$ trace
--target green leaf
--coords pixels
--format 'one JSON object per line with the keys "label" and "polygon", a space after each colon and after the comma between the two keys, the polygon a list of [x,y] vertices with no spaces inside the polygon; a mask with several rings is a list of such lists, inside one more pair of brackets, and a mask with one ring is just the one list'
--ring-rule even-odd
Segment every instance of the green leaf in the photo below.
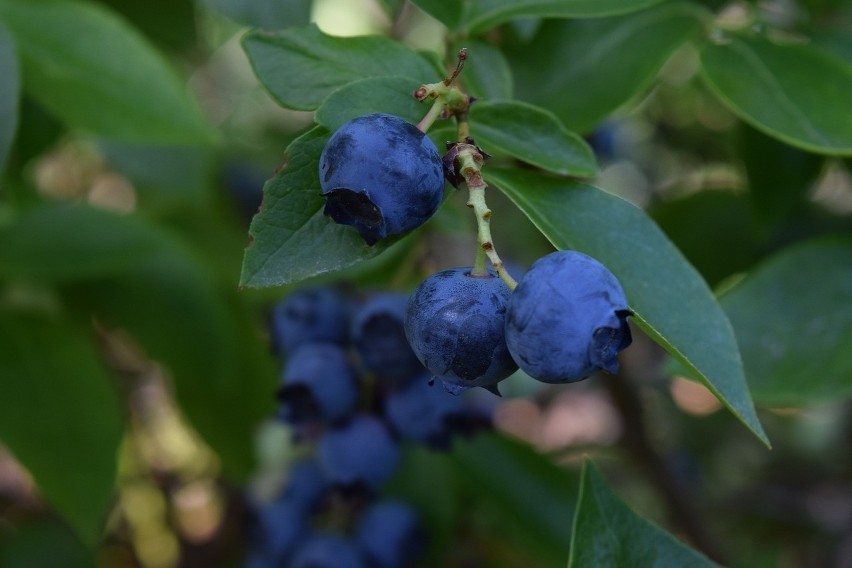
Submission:
{"label": "green leaf", "polygon": [[421,83],[438,81],[440,72],[432,67],[425,58],[396,41],[379,36],[337,37],[324,34],[314,24],[303,28],[294,28],[275,33],[252,31],[244,36],[242,42],[257,77],[279,104],[285,107],[300,110],[315,110],[332,91],[352,81],[369,77],[392,75],[412,77]]}
{"label": "green leaf", "polygon": [[206,143],[213,139],[212,132],[183,83],[155,49],[134,29],[103,6],[80,1],[43,1],[1,0],[0,16],[16,39],[21,57],[25,89],[50,111],[72,126],[118,140],[172,143]]}
{"label": "green leaf", "polygon": [[597,174],[597,165],[593,151],[581,137],[565,129],[553,113],[532,105],[515,101],[482,101],[474,104],[470,110],[471,131],[479,145],[487,152],[493,151],[508,154],[528,163],[559,174],[587,177]]}
{"label": "green leaf", "polygon": [[785,221],[807,209],[808,196],[825,164],[824,156],[806,152],[767,136],[755,129],[743,124],[739,138],[738,146],[747,178],[748,196],[751,202],[754,215],[769,226]]}
{"label": "green leaf", "polygon": [[852,238],[820,238],[782,250],[760,265],[720,300],[732,323],[743,354],[744,366],[754,398],[759,404],[800,406],[820,402],[832,401],[852,396],[852,352],[844,347],[852,344]]}
{"label": "green leaf", "polygon": [[552,110],[569,129],[586,134],[617,109],[650,87],[661,67],[678,48],[701,31],[707,16],[705,11],[694,4],[672,3],[631,15],[593,20],[560,20],[546,21],[533,41],[507,51],[515,78],[516,97]]}
{"label": "green leaf", "polygon": [[18,63],[15,43],[4,26],[0,23],[0,77],[4,77],[0,84],[0,173],[2,173],[14,139],[17,128],[20,91],[20,71]]}
{"label": "green leaf", "polygon": [[319,180],[319,158],[329,133],[321,127],[316,127],[297,139],[288,147],[286,165],[264,185],[264,196],[261,210],[253,219],[249,232],[251,242],[245,253],[240,285],[254,288],[277,286],[296,282],[316,275],[339,270],[380,254],[397,239],[384,239],[370,248],[352,227],[337,224],[323,215],[324,201]]}
{"label": "green leaf", "polygon": [[490,100],[498,100],[509,99],[513,97],[514,87],[512,73],[508,62],[502,52],[497,48],[486,42],[477,40],[467,40],[453,47],[456,52],[463,47],[467,48],[467,58],[461,80],[469,94],[478,98]]}
{"label": "green leaf", "polygon": [[16,519],[13,530],[0,531],[0,566],[7,568],[26,568],[56,566],[67,568],[90,568],[97,565],[95,552],[87,547],[64,525],[52,518],[37,517],[24,520]]}
{"label": "green leaf", "polygon": [[128,21],[154,42],[175,51],[196,49],[198,43],[198,35],[197,30],[199,19],[194,0],[98,0],[108,6]]}
{"label": "green leaf", "polygon": [[270,30],[306,25],[310,20],[312,0],[203,0],[204,4],[213,9],[236,21],[252,27]]}
{"label": "green leaf", "polygon": [[732,39],[724,43],[707,45],[701,52],[702,75],[707,85],[732,112],[761,131],[787,143],[814,152],[832,155],[852,155],[852,118],[849,113],[849,94],[852,90],[852,65],[841,59],[804,45],[780,45],[758,37]]}
{"label": "green leaf", "polygon": [[584,463],[571,543],[571,550],[568,568],[593,566],[628,567],[634,568],[712,567],[717,565],[650,521],[638,515],[625,503],[612,492],[595,466],[589,461]]}
{"label": "green leaf", "polygon": [[709,389],[762,441],[768,445],[768,440],[758,419],[746,384],[739,352],[730,322],[703,279],[642,210],[619,198],[593,187],[528,171],[485,169],[486,179],[500,188],[532,221],[556,248],[579,250],[601,261],[617,276],[624,287],[633,316],[631,320],[666,350],[694,372]]}
{"label": "green leaf", "polygon": [[417,80],[400,76],[384,76],[362,79],[349,83],[331,93],[317,110],[315,118],[316,122],[333,132],[349,120],[365,115],[380,112],[398,116],[415,124],[428,112],[430,104],[418,102],[411,94],[423,83]]}
{"label": "green leaf", "polygon": [[498,25],[517,18],[535,17],[550,18],[596,18],[632,12],[645,9],[661,2],[663,0],[472,0],[468,5],[468,10],[463,17],[463,24],[471,36],[488,30]]}
{"label": "green leaf", "polygon": [[452,458],[448,453],[435,451],[418,445],[406,444],[403,449],[401,462],[394,476],[383,490],[383,495],[403,500],[417,509],[427,526],[429,551],[422,565],[427,566],[441,566],[451,544],[456,539],[460,505],[460,494],[459,482]]}
{"label": "green leaf", "polygon": [[494,434],[479,434],[471,440],[457,440],[452,454],[460,473],[459,478],[466,483],[467,491],[471,493],[478,504],[489,512],[489,519],[499,526],[503,535],[528,549],[531,556],[549,565],[559,565],[563,563],[568,551],[572,517],[576,500],[577,473],[564,470],[526,444]]}
{"label": "green leaf", "polygon": [[745,195],[725,190],[704,190],[678,198],[654,203],[648,212],[667,236],[701,274],[712,289],[725,278],[750,268],[759,257],[764,245],[760,240],[754,225],[752,213]]}
{"label": "green leaf", "polygon": [[48,204],[25,211],[5,225],[0,225],[0,277],[32,278],[61,282],[86,279],[123,271],[152,256],[168,245],[168,241],[158,229],[134,216],[121,216],[87,206],[74,204]]}
{"label": "green leaf", "polygon": [[69,290],[69,300],[75,304],[87,306],[102,323],[124,329],[142,346],[148,355],[164,364],[174,382],[178,403],[192,425],[219,456],[225,473],[230,479],[241,482],[251,474],[254,466],[253,437],[258,425],[274,411],[274,390],[277,374],[270,356],[245,314],[245,309],[217,289],[210,274],[179,241],[174,241],[168,249],[119,275],[86,283]]}
{"label": "green leaf", "polygon": [[440,0],[412,0],[413,4],[446,26],[451,30],[458,28],[461,23],[465,6],[464,2]]}
{"label": "green leaf", "polygon": [[99,538],[113,494],[116,472],[117,452],[123,429],[116,392],[90,340],[88,327],[57,315],[48,316],[16,312],[0,309],[0,387],[0,439],[33,476],[42,495],[65,518],[88,545],[94,546]]}

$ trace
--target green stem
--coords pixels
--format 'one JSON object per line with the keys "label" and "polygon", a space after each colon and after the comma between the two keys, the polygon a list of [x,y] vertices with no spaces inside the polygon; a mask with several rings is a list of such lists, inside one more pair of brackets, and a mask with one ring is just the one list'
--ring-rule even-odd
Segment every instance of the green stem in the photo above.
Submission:
{"label": "green stem", "polygon": [[445,103],[441,96],[434,101],[432,106],[427,113],[416,126],[422,132],[426,133],[440,115],[443,110]]}
{"label": "green stem", "polygon": [[483,158],[474,145],[466,144],[460,151],[457,158],[460,172],[464,178],[469,191],[469,198],[467,205],[473,209],[477,224],[477,239],[479,247],[476,262],[472,271],[472,276],[485,276],[487,272],[481,259],[484,254],[488,258],[497,274],[512,291],[518,284],[507,271],[494,246],[490,228],[492,213],[488,207],[485,198],[485,190],[487,186],[482,177],[480,167]]}

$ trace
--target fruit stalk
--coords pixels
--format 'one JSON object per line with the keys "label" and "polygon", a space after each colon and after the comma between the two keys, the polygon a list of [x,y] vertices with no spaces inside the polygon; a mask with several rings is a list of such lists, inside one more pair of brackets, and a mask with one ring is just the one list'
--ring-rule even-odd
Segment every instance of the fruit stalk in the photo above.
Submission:
{"label": "fruit stalk", "polygon": [[[492,213],[486,204],[485,193],[487,186],[482,177],[481,165],[484,161],[483,155],[475,145],[464,141],[460,146],[457,157],[458,169],[464,179],[469,191],[469,198],[467,205],[473,209],[477,224],[477,239],[479,247],[472,272],[472,276],[486,276],[488,272],[484,260],[484,256],[488,258],[497,274],[506,284],[513,291],[518,284],[507,271],[494,245],[490,228]],[[459,117],[458,124],[458,130],[461,140],[467,139],[468,125],[466,117]]]}

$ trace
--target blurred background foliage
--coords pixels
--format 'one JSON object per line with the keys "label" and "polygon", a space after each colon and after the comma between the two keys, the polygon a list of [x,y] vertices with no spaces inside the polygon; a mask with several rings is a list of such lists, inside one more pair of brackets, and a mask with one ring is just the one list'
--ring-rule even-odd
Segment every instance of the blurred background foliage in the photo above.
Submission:
{"label": "blurred background foliage", "polygon": [[[822,123],[846,138],[844,146],[756,122],[763,99],[738,112],[726,73],[737,60],[721,50],[710,60],[689,39],[726,29],[783,39],[808,53],[795,61],[796,91],[806,100],[811,69],[832,74],[821,80],[847,86],[852,80],[852,4],[847,0],[798,0],[670,2],[633,14],[594,19],[521,18],[443,41],[457,14],[456,3],[353,0],[66,0],[44,1],[0,0],[0,443],[0,566],[239,566],[244,544],[246,496],[278,485],[288,462],[288,433],[272,419],[279,364],[270,352],[265,323],[269,306],[289,289],[238,289],[249,221],[259,206],[263,184],[283,164],[286,145],[312,125],[312,112],[281,109],[258,82],[239,41],[247,28],[278,30],[313,22],[331,35],[382,34],[441,57],[464,43],[472,52],[464,84],[477,97],[521,99],[546,107],[593,145],[601,168],[594,184],[645,209],[717,293],[737,333],[747,377],[772,451],[747,434],[703,386],[679,376],[658,347],[638,333],[618,376],[565,387],[541,386],[520,375],[510,379],[495,412],[497,434],[460,442],[448,456],[411,448],[390,490],[420,506],[434,534],[429,566],[565,566],[584,455],[593,457],[611,485],[632,507],[728,566],[852,567],[852,181],[849,176],[852,91],[839,91],[844,113],[827,107]],[[409,290],[428,273],[473,259],[472,221],[461,199],[450,199],[426,228],[370,261],[317,281],[343,280],[355,286]],[[552,248],[535,227],[500,192],[491,192],[495,239],[520,269]]]}

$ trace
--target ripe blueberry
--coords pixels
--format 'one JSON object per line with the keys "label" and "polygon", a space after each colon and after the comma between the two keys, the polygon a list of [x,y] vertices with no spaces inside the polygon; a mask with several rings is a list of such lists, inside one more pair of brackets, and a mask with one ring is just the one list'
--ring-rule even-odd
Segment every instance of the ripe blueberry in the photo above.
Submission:
{"label": "ripe blueberry", "polygon": [[409,231],[421,225],[438,209],[443,196],[444,178],[442,160],[437,148],[426,135],[410,123],[396,116],[385,114],[372,114],[353,119],[338,129],[328,141],[320,157],[319,171],[322,194],[326,199],[324,213],[340,224],[353,226],[369,246],[384,237]]}
{"label": "ripe blueberry", "polygon": [[630,314],[624,293],[616,277],[598,261],[584,254],[573,251],[556,251],[536,261],[521,280],[511,297],[506,316],[506,340],[511,354],[522,370],[534,378],[547,383],[562,383],[583,380],[599,368],[615,374],[619,367],[616,355],[631,343],[631,333],[625,318]]}
{"label": "ripe blueberry", "polygon": [[304,512],[298,504],[287,499],[279,499],[273,502],[262,505],[257,512],[257,531],[254,536],[258,559],[265,559],[265,563],[257,562],[261,565],[285,565],[304,539],[309,533],[308,521]]}
{"label": "ripe blueberry", "polygon": [[374,568],[401,568],[413,565],[424,548],[424,534],[418,513],[405,502],[394,500],[377,501],[367,509],[359,521],[356,532],[356,540]]}
{"label": "ripe blueberry", "polygon": [[279,414],[283,420],[293,425],[299,425],[311,422],[334,422],[349,417],[355,408],[359,398],[359,390],[357,376],[348,359],[345,351],[337,345],[326,343],[309,343],[297,348],[288,359],[282,375],[281,387],[278,392],[279,399],[283,404]]}
{"label": "ripe blueberry", "polygon": [[424,368],[406,340],[404,326],[404,319],[408,295],[396,293],[381,293],[371,297],[354,312],[351,336],[363,367],[385,380],[395,383],[405,382],[423,374]]}
{"label": "ripe blueberry", "polygon": [[273,342],[277,352],[286,356],[303,343],[314,342],[326,342],[342,344],[346,341],[348,329],[347,303],[340,293],[331,288],[321,287],[300,289],[275,305],[272,312],[271,331]]}
{"label": "ripe blueberry", "polygon": [[307,540],[294,556],[292,563],[288,565],[292,568],[362,568],[366,566],[360,551],[355,543],[348,538],[330,533],[318,533]]}
{"label": "ripe blueberry", "polygon": [[291,468],[288,479],[280,498],[292,503],[307,514],[313,512],[319,505],[326,495],[330,485],[317,461],[312,458],[305,458],[295,463]]}
{"label": "ripe blueberry", "polygon": [[473,386],[481,386],[498,394],[496,384],[518,369],[508,350],[504,336],[505,311],[511,294],[508,288],[493,272],[481,277],[470,276],[471,268],[454,268],[434,274],[422,282],[410,297],[406,312],[405,331],[411,347],[428,370],[443,381],[446,388],[455,394]]}
{"label": "ripe blueberry", "polygon": [[320,463],[329,480],[336,485],[355,490],[362,488],[374,493],[393,475],[398,464],[399,456],[399,448],[384,423],[377,418],[367,415],[358,415],[346,424],[328,431],[320,438],[318,445],[318,455]]}
{"label": "ripe blueberry", "polygon": [[422,373],[420,378],[390,393],[385,403],[385,414],[390,425],[400,438],[444,448],[449,443],[450,426],[456,415],[463,413],[463,401],[459,397],[449,394],[444,389],[430,383]]}

